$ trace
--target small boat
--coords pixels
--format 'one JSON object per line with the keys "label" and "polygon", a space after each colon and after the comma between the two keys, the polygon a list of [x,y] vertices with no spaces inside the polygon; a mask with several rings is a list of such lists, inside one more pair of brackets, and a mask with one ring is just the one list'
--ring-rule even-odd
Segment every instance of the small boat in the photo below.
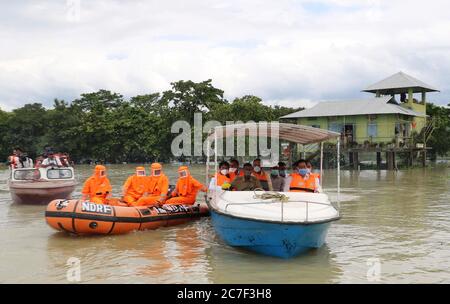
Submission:
{"label": "small boat", "polygon": [[74,174],[74,170],[72,167],[56,168],[24,168],[11,170],[11,175],[8,183],[12,199],[14,203],[21,204],[46,205],[51,201],[57,199],[70,199],[73,192],[77,184]]}
{"label": "small boat", "polygon": [[195,219],[209,215],[209,211],[207,205],[203,203],[199,203],[192,206],[180,205],[168,205],[161,207],[131,207],[104,205],[96,204],[87,201],[83,202],[79,200],[55,200],[48,204],[45,214],[46,220],[48,225],[57,230],[73,234],[89,235],[125,234],[133,231],[154,229],[186,223]]}
{"label": "small boat", "polygon": [[[325,193],[292,192],[225,191],[217,187],[210,187],[207,200],[211,214],[212,224],[217,234],[229,245],[247,249],[262,254],[282,258],[291,258],[312,249],[321,247],[324,243],[331,223],[340,219],[339,211],[329,200]],[[322,142],[340,137],[339,133],[293,124],[279,123],[277,127],[277,134],[258,129],[268,126],[257,124],[251,126],[241,125],[229,125],[225,127],[217,127],[209,134],[207,146],[209,146],[209,141],[214,141],[216,147],[217,141],[230,136],[260,136],[273,137],[303,145]],[[206,174],[209,175],[209,155],[207,155],[207,165]],[[239,133],[232,130],[247,130],[249,133]],[[338,168],[338,198],[339,194],[339,166]],[[214,163],[217,171],[217,156]],[[320,150],[323,156],[323,143]],[[338,156],[339,154],[339,139],[338,141]],[[321,176],[323,176],[323,171],[321,167]]]}

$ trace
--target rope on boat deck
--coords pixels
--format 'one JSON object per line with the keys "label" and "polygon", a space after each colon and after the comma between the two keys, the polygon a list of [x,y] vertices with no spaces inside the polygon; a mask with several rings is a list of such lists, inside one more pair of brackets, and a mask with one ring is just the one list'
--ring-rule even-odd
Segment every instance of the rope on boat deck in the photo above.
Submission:
{"label": "rope on boat deck", "polygon": [[[270,191],[266,191],[262,189],[255,189],[254,192],[254,197],[255,199],[268,200],[277,200],[281,202],[285,203],[289,201],[289,197],[282,193]],[[264,192],[261,194],[257,194],[257,190],[258,192],[259,190]]]}

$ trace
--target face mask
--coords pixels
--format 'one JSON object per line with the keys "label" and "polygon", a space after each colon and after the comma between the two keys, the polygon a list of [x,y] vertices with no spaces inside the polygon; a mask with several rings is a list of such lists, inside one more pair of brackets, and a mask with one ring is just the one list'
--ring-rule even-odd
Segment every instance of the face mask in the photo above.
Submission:
{"label": "face mask", "polygon": [[280,176],[285,177],[286,175],[286,171],[284,170],[280,170],[279,173]]}
{"label": "face mask", "polygon": [[230,168],[229,171],[231,173],[235,173],[237,170],[237,168]]}
{"label": "face mask", "polygon": [[308,170],[308,173],[311,173],[312,172],[311,168],[306,169]]}
{"label": "face mask", "polygon": [[160,176],[161,175],[161,171],[159,170],[154,170],[153,173],[154,176]]}
{"label": "face mask", "polygon": [[271,173],[272,176],[278,176],[279,174],[279,170],[272,170]]}
{"label": "face mask", "polygon": [[254,169],[255,172],[259,173],[261,170],[261,168],[259,166],[255,166]]}
{"label": "face mask", "polygon": [[228,170],[227,169],[223,169],[219,172],[223,175],[227,175],[228,174]]}
{"label": "face mask", "polygon": [[302,176],[304,176],[308,174],[308,169],[298,169],[298,173]]}

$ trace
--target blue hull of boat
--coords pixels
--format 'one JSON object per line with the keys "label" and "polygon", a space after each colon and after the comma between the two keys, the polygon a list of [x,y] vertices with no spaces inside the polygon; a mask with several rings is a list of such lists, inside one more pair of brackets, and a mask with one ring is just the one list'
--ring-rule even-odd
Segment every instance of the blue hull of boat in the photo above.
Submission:
{"label": "blue hull of boat", "polygon": [[303,224],[285,224],[243,219],[221,214],[211,210],[211,215],[213,226],[220,237],[228,244],[232,246],[240,247],[266,255],[283,258],[291,258],[313,248],[319,248],[324,244],[328,229],[332,222],[305,225]]}

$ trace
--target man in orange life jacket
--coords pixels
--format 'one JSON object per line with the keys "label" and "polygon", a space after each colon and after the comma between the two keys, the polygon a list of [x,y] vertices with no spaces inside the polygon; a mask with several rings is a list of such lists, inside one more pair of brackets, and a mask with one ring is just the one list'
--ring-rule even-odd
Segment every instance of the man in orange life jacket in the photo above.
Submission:
{"label": "man in orange life jacket", "polygon": [[260,182],[264,190],[269,191],[269,190],[272,191],[271,187],[271,183],[269,174],[264,171],[261,167],[261,159],[255,159],[253,162],[253,176],[255,176]]}
{"label": "man in orange life jacket", "polygon": [[317,183],[316,178],[310,175],[305,160],[298,161],[297,171],[292,173],[289,187],[289,191],[294,192],[309,192],[313,193],[319,191],[319,186]]}
{"label": "man in orange life jacket", "polygon": [[144,195],[142,198],[140,198],[137,204],[139,206],[150,206],[161,205],[166,201],[169,188],[169,180],[162,170],[162,165],[158,163],[153,163],[150,168],[151,170],[151,175],[147,177],[146,186],[146,190],[147,196]]}
{"label": "man in orange life jacket", "polygon": [[126,181],[123,187],[123,201],[129,206],[135,206],[140,198],[143,197],[146,191],[146,185],[147,179],[145,169],[144,167],[136,167],[136,174],[129,177]]}
{"label": "man in orange life jacket", "polygon": [[8,159],[7,163],[10,167],[11,169],[15,169],[19,168],[20,164],[20,157],[21,153],[22,153],[20,148],[14,148],[13,151],[12,155],[8,157]]}
{"label": "man in orange life jacket", "polygon": [[235,159],[231,159],[233,160],[230,160],[230,166],[229,171],[230,181],[232,182],[236,177],[245,175],[244,174],[244,170],[239,167],[239,161]]}
{"label": "man in orange life jacket", "polygon": [[171,198],[167,200],[165,204],[172,205],[176,205],[180,204],[187,205],[194,205],[198,191],[207,192],[207,188],[202,184],[190,175],[189,169],[185,166],[181,166],[178,170],[179,178],[177,182],[175,190],[172,193]]}
{"label": "man in orange life jacket", "polygon": [[311,162],[307,160],[306,162],[306,166],[310,175],[315,178],[316,178],[316,183],[320,184],[320,177],[321,179],[320,173],[313,172],[313,167]]}
{"label": "man in orange life jacket", "polygon": [[225,183],[231,183],[231,179],[229,174],[229,170],[230,166],[227,161],[222,161],[219,165],[219,173],[218,171],[215,175],[216,186],[222,187]]}
{"label": "man in orange life jacket", "polygon": [[101,165],[97,165],[92,176],[87,179],[82,190],[82,201],[86,201],[89,197],[90,202],[98,204],[108,204],[108,200],[111,196],[112,188],[109,180],[106,175],[106,168]]}

